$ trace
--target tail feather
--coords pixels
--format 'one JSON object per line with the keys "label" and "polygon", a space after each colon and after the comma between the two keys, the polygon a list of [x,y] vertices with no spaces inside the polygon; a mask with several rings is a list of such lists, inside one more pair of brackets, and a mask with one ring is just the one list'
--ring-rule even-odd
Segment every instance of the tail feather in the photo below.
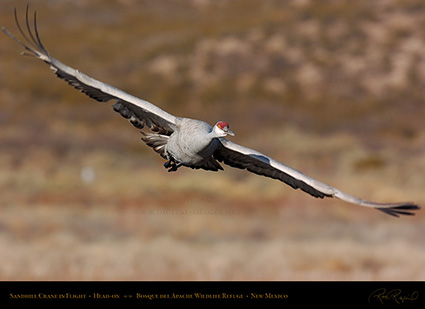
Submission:
{"label": "tail feather", "polygon": [[169,137],[168,135],[165,135],[153,133],[149,133],[142,131],[141,130],[142,137],[142,141],[146,143],[147,146],[152,147],[154,151],[161,155],[161,157],[167,159],[167,156],[165,152],[165,147],[168,141]]}

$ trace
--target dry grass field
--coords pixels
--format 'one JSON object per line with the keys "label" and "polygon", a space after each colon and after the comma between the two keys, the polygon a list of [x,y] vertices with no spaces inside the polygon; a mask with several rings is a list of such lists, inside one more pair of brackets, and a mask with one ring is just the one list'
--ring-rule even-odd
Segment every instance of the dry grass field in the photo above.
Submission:
{"label": "dry grass field", "polygon": [[[0,32],[0,280],[425,280],[425,210],[413,217],[393,218],[377,211],[349,205],[335,199],[317,200],[279,182],[228,167],[219,173],[183,169],[169,174],[162,166],[163,160],[140,141],[140,133],[112,110],[109,103],[101,104],[91,100],[57,79],[43,63],[18,55],[22,48]],[[199,0],[175,1],[33,0],[30,6],[38,12],[39,31],[46,47],[54,57],[92,76],[154,103],[173,114],[206,120],[212,124],[219,120],[228,121],[236,135],[232,140],[265,153],[324,182],[360,197],[378,201],[413,201],[425,206],[425,91],[425,4],[422,0],[400,1],[256,1],[217,1]],[[12,10],[16,6],[23,17],[26,1],[2,0],[0,4],[0,23],[16,34]]]}

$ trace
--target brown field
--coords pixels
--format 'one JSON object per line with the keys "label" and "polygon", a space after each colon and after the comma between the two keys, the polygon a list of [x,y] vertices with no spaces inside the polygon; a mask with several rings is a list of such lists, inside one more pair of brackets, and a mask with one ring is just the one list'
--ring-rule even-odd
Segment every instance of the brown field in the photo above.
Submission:
{"label": "brown field", "polygon": [[[218,173],[182,169],[170,174],[162,167],[163,160],[140,141],[140,134],[106,104],[95,103],[55,77],[43,63],[19,55],[21,48],[0,32],[0,280],[425,280],[425,210],[412,217],[394,218],[377,211],[349,205],[335,199],[317,200],[282,183],[230,168]],[[30,5],[38,11],[39,30],[46,47],[54,57],[92,76],[152,102],[174,114],[206,120],[212,124],[219,120],[228,121],[236,135],[232,140],[265,153],[324,182],[363,198],[384,202],[410,200],[425,206],[425,132],[424,128],[425,110],[425,4],[422,0],[400,1],[182,1],[33,0]],[[27,1],[2,0],[0,4],[0,23],[16,34],[12,8],[17,7],[22,16]]]}

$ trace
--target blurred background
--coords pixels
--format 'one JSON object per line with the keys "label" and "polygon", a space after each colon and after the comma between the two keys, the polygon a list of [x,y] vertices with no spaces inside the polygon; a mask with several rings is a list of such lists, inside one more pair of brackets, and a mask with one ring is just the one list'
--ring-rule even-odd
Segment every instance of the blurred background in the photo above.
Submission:
{"label": "blurred background", "polygon": [[[98,104],[55,77],[45,64],[21,55],[22,47],[0,33],[0,280],[425,280],[425,240],[424,209],[412,217],[394,218],[377,211],[350,205],[335,199],[318,200],[279,182],[228,167],[218,173],[181,169],[176,173],[167,173],[161,158],[140,141],[141,134],[110,108],[111,102]],[[425,141],[425,2],[421,0],[389,1],[236,0],[232,1],[193,0],[179,1],[33,0],[30,7],[37,10],[39,31],[45,46],[55,58],[89,75],[151,102],[175,115],[201,119],[213,124],[219,120],[227,121],[236,135],[231,140],[260,151],[315,178],[359,197],[380,202],[414,201],[424,207]],[[15,6],[23,21],[27,1],[1,0],[0,5],[0,24],[18,35],[12,12]]]}

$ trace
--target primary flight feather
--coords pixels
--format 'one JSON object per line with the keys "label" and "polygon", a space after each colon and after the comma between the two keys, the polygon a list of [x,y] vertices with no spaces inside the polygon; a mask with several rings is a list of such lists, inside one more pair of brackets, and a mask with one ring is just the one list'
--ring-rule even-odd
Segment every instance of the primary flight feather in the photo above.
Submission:
{"label": "primary flight feather", "polygon": [[259,152],[234,143],[225,138],[228,135],[234,135],[227,122],[219,121],[213,126],[203,121],[173,116],[151,103],[131,95],[119,89],[90,77],[81,72],[66,65],[51,56],[41,42],[37,28],[36,12],[34,12],[33,23],[30,23],[29,8],[27,5],[25,30],[21,27],[15,10],[15,18],[18,29],[25,41],[21,41],[2,26],[2,30],[11,38],[23,46],[25,50],[23,54],[33,56],[47,63],[58,77],[66,81],[72,86],[94,99],[101,102],[114,101],[113,109],[127,119],[132,125],[141,130],[147,126],[152,132],[141,131],[143,141],[166,160],[165,166],[169,172],[176,171],[182,166],[213,171],[224,170],[219,162],[241,169],[245,169],[256,174],[280,180],[295,189],[299,189],[317,198],[334,197],[353,204],[377,209],[383,212],[397,217],[401,215],[413,215],[412,211],[420,209],[416,204],[410,202],[398,203],[378,203],[360,199],[314,179]]}

